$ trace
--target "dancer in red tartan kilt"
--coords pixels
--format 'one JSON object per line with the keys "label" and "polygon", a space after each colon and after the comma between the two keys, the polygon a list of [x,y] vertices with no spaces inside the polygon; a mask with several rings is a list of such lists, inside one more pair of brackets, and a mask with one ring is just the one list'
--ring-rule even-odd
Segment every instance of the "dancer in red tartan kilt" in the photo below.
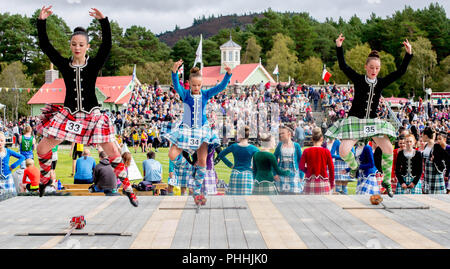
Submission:
{"label": "dancer in red tartan kilt", "polygon": [[94,18],[99,20],[102,30],[102,42],[96,56],[92,57],[85,55],[90,46],[88,33],[81,27],[76,27],[70,41],[71,57],[67,58],[62,57],[51,44],[46,33],[46,20],[52,13],[51,6],[45,7],[41,9],[37,23],[38,37],[40,47],[62,74],[66,88],[64,106],[47,104],[42,110],[39,123],[36,127],[38,131],[43,137],[37,147],[41,175],[40,184],[40,196],[43,195],[45,187],[52,183],[50,175],[52,156],[52,148],[64,141],[68,141],[88,145],[99,144],[107,154],[116,175],[122,181],[124,194],[128,197],[133,206],[138,206],[138,201],[129,182],[121,156],[121,152],[115,141],[114,125],[108,116],[100,112],[100,107],[95,94],[95,85],[98,74],[104,64],[111,49],[111,31],[108,19],[98,10],[94,8],[88,13]]}

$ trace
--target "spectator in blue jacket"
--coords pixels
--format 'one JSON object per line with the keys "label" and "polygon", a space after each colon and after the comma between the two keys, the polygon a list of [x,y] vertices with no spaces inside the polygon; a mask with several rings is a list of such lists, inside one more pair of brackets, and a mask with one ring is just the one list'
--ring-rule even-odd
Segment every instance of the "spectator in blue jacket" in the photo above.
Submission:
{"label": "spectator in blue jacket", "polygon": [[89,184],[93,183],[93,171],[95,167],[96,163],[94,158],[90,157],[90,152],[88,149],[84,149],[82,157],[81,157],[76,161],[76,165],[75,169],[76,171],[74,177],[74,184]]}

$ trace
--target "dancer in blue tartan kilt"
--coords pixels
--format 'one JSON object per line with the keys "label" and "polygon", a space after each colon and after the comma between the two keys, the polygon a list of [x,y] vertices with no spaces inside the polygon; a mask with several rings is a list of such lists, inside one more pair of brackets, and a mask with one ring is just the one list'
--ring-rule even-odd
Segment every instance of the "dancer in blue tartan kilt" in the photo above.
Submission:
{"label": "dancer in blue tartan kilt", "polygon": [[422,175],[422,156],[420,152],[414,149],[415,141],[414,135],[410,134],[405,137],[406,149],[399,151],[396,162],[395,171],[396,176],[398,180],[396,190],[396,194],[422,194],[422,185],[420,179]]}
{"label": "dancer in blue tartan kilt", "polygon": [[274,154],[278,162],[278,166],[282,169],[286,169],[292,172],[289,176],[279,176],[280,180],[275,183],[277,187],[281,194],[299,194],[303,192],[304,184],[302,179],[304,175],[303,171],[300,170],[299,165],[302,153],[301,148],[299,144],[292,141],[293,130],[287,126],[280,126],[279,131],[280,141],[275,150]]}
{"label": "dancer in blue tartan kilt", "polygon": [[[0,132],[0,201],[17,195],[13,177],[11,171],[21,164],[25,160],[25,156],[18,153],[9,149],[5,148],[6,138],[3,132]],[[18,159],[18,160],[10,165],[10,158],[11,156]]]}
{"label": "dancer in blue tartan kilt", "polygon": [[339,139],[341,142],[339,153],[340,157],[349,165],[351,176],[354,176],[358,167],[351,150],[357,141],[372,138],[382,150],[382,157],[383,181],[382,186],[385,187],[389,196],[393,197],[393,193],[390,181],[391,177],[393,158],[393,148],[390,140],[396,139],[396,131],[392,124],[386,121],[377,118],[377,110],[383,89],[387,87],[402,76],[406,72],[408,64],[412,58],[412,48],[407,38],[403,43],[406,52],[403,61],[397,70],[383,77],[378,77],[381,66],[381,59],[378,51],[371,51],[364,66],[365,70],[365,74],[360,74],[347,65],[345,61],[342,45],[345,38],[341,33],[336,40],[336,48],[338,63],[340,68],[344,73],[354,84],[354,96],[351,108],[348,114],[348,117],[334,123],[327,131],[325,136],[330,138]]}
{"label": "dancer in blue tartan kilt", "polygon": [[422,137],[423,141],[427,143],[425,148],[422,153],[423,158],[424,162],[424,178],[423,193],[428,194],[446,194],[445,186],[444,173],[445,169],[446,153],[439,144],[435,144],[434,140],[435,134],[434,130],[428,126],[424,131]]}
{"label": "dancer in blue tartan kilt", "polygon": [[200,184],[196,184],[193,190],[194,200],[197,204],[199,200],[202,184],[206,174],[206,162],[209,144],[217,145],[221,144],[218,138],[210,127],[206,115],[206,107],[208,100],[215,96],[226,88],[231,78],[231,68],[225,65],[226,73],[222,82],[210,89],[206,90],[201,90],[202,86],[202,76],[199,68],[193,67],[190,72],[189,80],[190,90],[184,89],[180,84],[178,74],[178,70],[184,61],[180,60],[174,63],[172,70],[172,79],[173,87],[183,101],[184,109],[182,120],[175,124],[167,122],[162,126],[161,135],[172,143],[169,152],[169,159],[173,161],[175,167],[179,166],[182,161],[181,152],[185,151],[191,154],[197,152],[198,161],[195,167],[194,176],[195,181]]}
{"label": "dancer in blue tartan kilt", "polygon": [[[348,193],[348,182],[352,182],[356,180],[349,176],[349,172],[342,173],[343,170],[347,171],[349,168],[348,164],[339,156],[339,149],[341,142],[337,139],[330,141],[331,145],[330,152],[332,157],[334,161],[335,177],[335,191],[342,194],[347,195]],[[354,153],[354,151],[352,148],[352,152]]]}
{"label": "dancer in blue tartan kilt", "polygon": [[358,142],[358,146],[356,150],[356,156],[359,163],[358,180],[356,188],[356,194],[380,194],[380,188],[378,184],[377,177],[376,178],[377,169],[375,165],[372,149],[369,145],[365,145],[364,143]]}
{"label": "dancer in blue tartan kilt", "polygon": [[[229,186],[227,191],[227,195],[251,195],[253,191],[253,186],[254,180],[253,173],[251,165],[253,155],[260,150],[253,145],[249,145],[248,141],[250,130],[248,126],[244,126],[244,135],[239,142],[231,145],[219,153],[218,158],[224,162],[228,167],[232,169],[229,182]],[[225,156],[230,153],[233,153],[234,164],[229,161]]]}

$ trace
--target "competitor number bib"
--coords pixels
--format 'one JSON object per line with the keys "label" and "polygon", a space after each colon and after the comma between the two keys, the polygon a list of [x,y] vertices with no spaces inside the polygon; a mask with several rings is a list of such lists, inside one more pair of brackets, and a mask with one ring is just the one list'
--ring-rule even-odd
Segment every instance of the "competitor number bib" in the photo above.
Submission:
{"label": "competitor number bib", "polygon": [[372,135],[376,134],[377,131],[376,126],[372,125],[368,126],[364,126],[364,134],[367,135]]}
{"label": "competitor number bib", "polygon": [[66,124],[65,130],[68,132],[74,133],[80,135],[82,130],[82,124],[72,121],[68,120]]}
{"label": "competitor number bib", "polygon": [[189,138],[189,146],[199,146],[200,144],[200,139]]}

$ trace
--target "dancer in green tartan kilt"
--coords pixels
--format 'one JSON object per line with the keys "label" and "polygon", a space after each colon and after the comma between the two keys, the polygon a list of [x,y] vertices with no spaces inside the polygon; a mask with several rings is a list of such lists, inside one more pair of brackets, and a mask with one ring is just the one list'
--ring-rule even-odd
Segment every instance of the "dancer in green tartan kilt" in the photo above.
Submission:
{"label": "dancer in green tartan kilt", "polygon": [[336,40],[336,47],[339,66],[344,73],[354,84],[354,96],[351,108],[346,118],[334,123],[327,131],[325,135],[327,137],[341,140],[341,144],[339,150],[339,154],[343,160],[347,163],[351,170],[350,175],[354,177],[358,168],[358,165],[351,150],[357,141],[372,138],[383,151],[382,158],[382,169],[385,171],[382,185],[387,191],[389,196],[393,198],[393,193],[390,182],[393,159],[393,147],[391,142],[396,138],[396,130],[389,122],[377,118],[376,112],[380,101],[382,90],[399,78],[405,73],[408,65],[412,57],[412,49],[408,39],[403,42],[406,52],[403,61],[398,69],[384,77],[377,77],[381,67],[381,61],[377,51],[372,51],[367,58],[365,65],[366,75],[359,74],[347,65],[345,61],[342,45],[345,38],[341,33]]}

